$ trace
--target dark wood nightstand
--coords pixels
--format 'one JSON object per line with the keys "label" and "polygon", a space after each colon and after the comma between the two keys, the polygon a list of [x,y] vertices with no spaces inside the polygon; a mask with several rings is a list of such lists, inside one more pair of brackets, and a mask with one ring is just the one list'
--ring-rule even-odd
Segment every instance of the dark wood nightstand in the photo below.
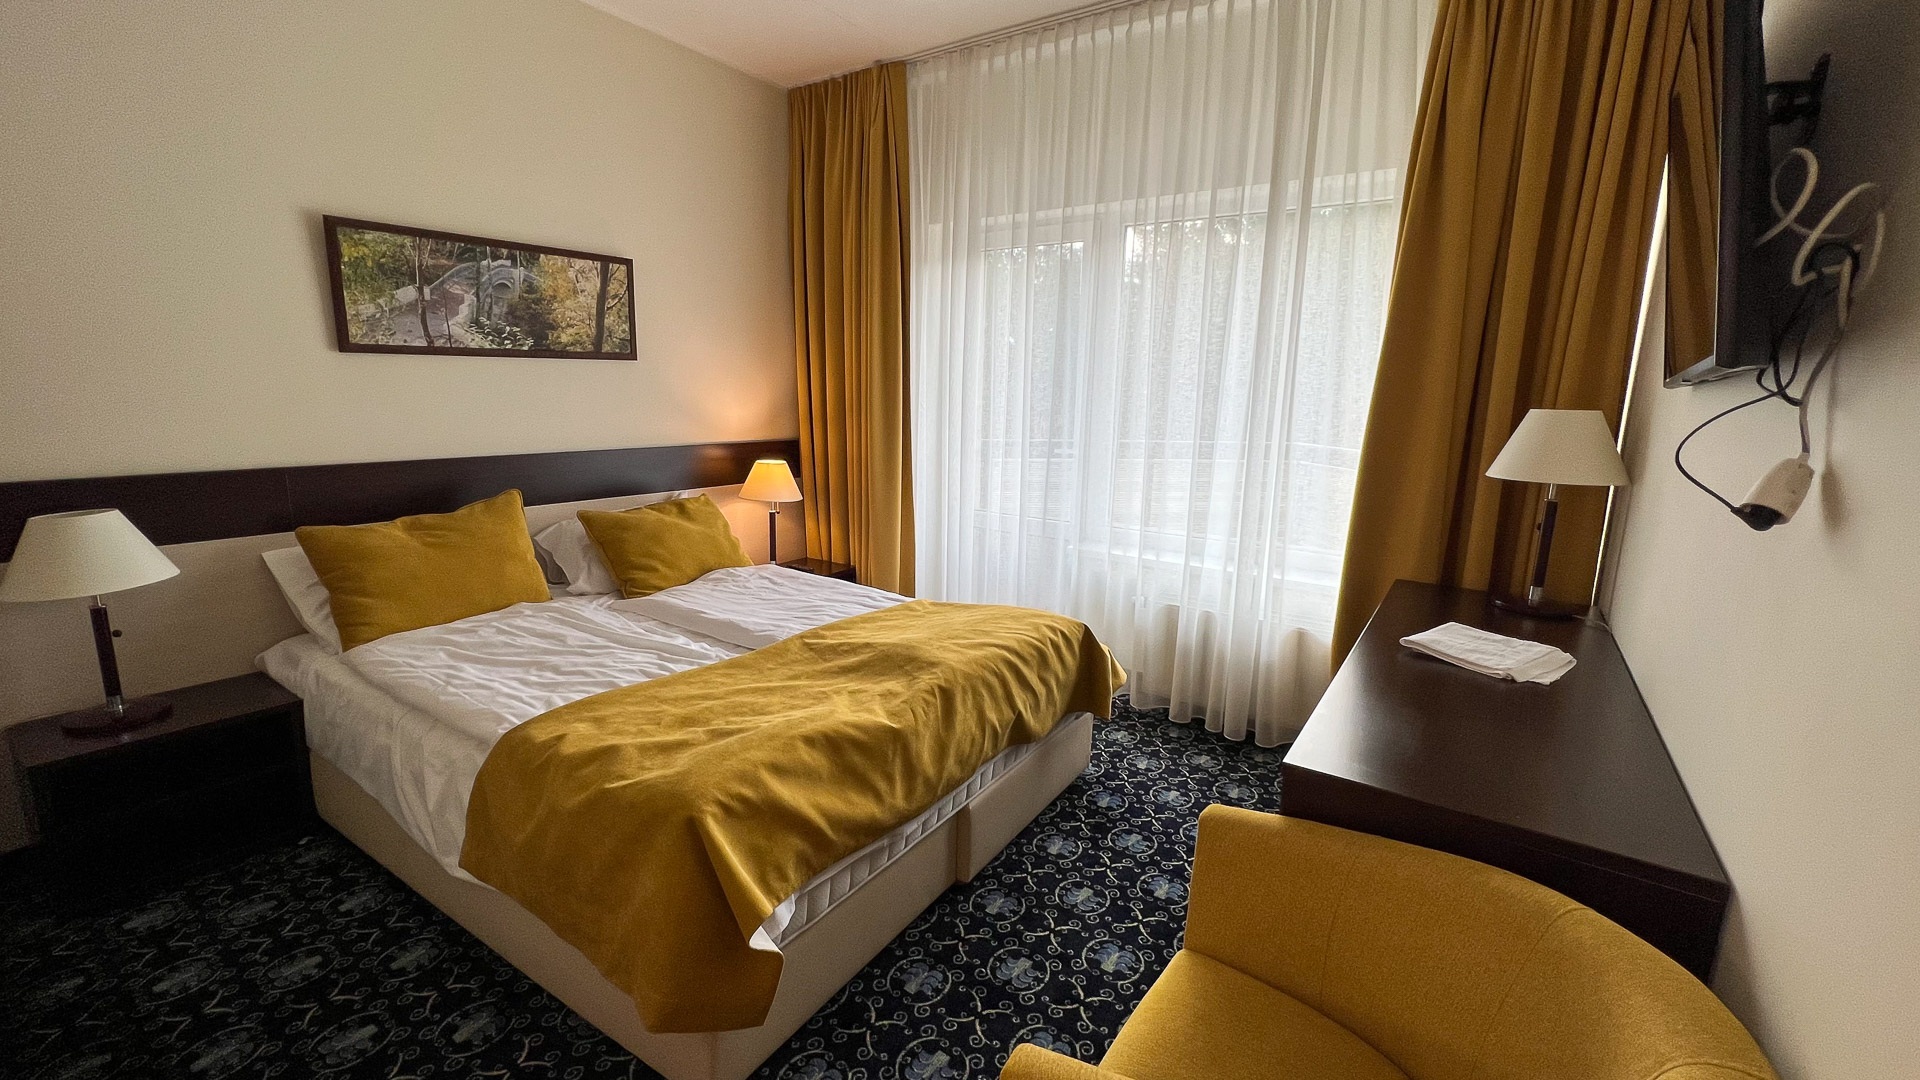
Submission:
{"label": "dark wood nightstand", "polygon": [[857,582],[857,575],[854,565],[822,559],[802,558],[779,563],[782,567],[812,574],[834,578],[850,582]]}
{"label": "dark wood nightstand", "polygon": [[6,734],[25,786],[42,845],[35,860],[53,884],[77,901],[118,896],[308,829],[315,821],[301,700],[264,674],[251,674],[163,693],[175,708],[170,718],[116,737],[81,738],[63,733],[55,716],[14,725]]}

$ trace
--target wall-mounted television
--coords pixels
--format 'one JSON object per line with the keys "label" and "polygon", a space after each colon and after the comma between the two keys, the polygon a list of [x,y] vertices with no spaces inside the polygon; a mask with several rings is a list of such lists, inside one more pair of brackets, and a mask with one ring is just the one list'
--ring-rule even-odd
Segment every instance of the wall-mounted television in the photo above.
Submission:
{"label": "wall-mounted television", "polygon": [[1707,0],[1699,6],[1706,23],[1692,25],[1670,106],[1664,247],[1665,375],[1669,387],[1704,382],[1760,367],[1770,361],[1774,290],[1779,275],[1754,244],[1771,223],[1767,190],[1771,167],[1767,81],[1761,27],[1762,0]]}

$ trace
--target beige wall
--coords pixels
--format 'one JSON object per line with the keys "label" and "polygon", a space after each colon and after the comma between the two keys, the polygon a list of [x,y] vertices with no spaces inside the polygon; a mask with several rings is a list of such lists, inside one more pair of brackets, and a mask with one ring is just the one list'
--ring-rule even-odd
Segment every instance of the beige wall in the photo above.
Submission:
{"label": "beige wall", "polygon": [[[785,224],[785,93],[574,0],[190,0],[135,4],[77,0],[7,0],[0,16],[0,480],[747,439],[797,433]],[[629,256],[636,264],[638,362],[379,356],[334,351],[319,222],[325,212]]]}
{"label": "beige wall", "polygon": [[[790,437],[797,432],[787,251],[785,93],[573,0],[177,0],[165,4],[6,0],[0,21],[0,480]],[[388,356],[335,352],[318,218],[326,212],[628,256],[635,264],[638,362]],[[254,552],[280,536],[173,548],[181,578],[114,598],[129,692],[150,692],[247,670],[253,651],[295,629]],[[0,608],[0,724],[99,699],[81,601]],[[0,851],[25,839],[8,769],[0,762]],[[765,548],[763,516],[728,501],[737,530],[755,552]]]}
{"label": "beige wall", "polygon": [[[1920,1076],[1920,286],[1920,7],[1896,0],[1837,5],[1826,0],[1770,0],[1767,25],[1772,76],[1799,77],[1821,50],[1836,54],[1826,116],[1815,144],[1826,170],[1821,207],[1860,178],[1892,182],[1896,199],[1881,277],[1861,301],[1835,380],[1816,398],[1814,463],[1821,474],[1799,518],[1766,534],[1755,534],[1676,474],[1670,457],[1677,440],[1701,420],[1753,393],[1751,381],[1679,390],[1660,389],[1656,363],[1643,363],[1628,417],[1628,457],[1634,480],[1613,543],[1610,618],[1631,666],[1735,884],[1735,905],[1723,942],[1716,989],[1752,1028],[1788,1080]],[[1797,448],[1791,409],[1773,402],[1718,423],[1689,447],[1689,466],[1737,500],[1762,471]]]}

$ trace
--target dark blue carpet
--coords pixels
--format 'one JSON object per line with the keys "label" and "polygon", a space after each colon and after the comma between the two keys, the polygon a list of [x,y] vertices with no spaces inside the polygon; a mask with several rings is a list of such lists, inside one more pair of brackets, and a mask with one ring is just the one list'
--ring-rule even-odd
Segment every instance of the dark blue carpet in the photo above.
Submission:
{"label": "dark blue carpet", "polygon": [[[28,892],[0,897],[0,1075],[55,1078],[130,1077],[502,1077],[607,1078],[655,1075],[330,831],[205,874],[181,886],[97,917],[67,918]],[[810,1021],[758,1075],[819,1080],[947,1080],[994,1076],[1013,1045],[1034,1041],[1087,1060],[1097,1058],[1179,944],[1197,815],[1210,802],[1277,810],[1280,751],[1229,742],[1198,727],[1168,722],[1164,710],[1133,710],[1122,698],[1113,722],[1097,726],[1092,767],[972,882],[951,889]]]}

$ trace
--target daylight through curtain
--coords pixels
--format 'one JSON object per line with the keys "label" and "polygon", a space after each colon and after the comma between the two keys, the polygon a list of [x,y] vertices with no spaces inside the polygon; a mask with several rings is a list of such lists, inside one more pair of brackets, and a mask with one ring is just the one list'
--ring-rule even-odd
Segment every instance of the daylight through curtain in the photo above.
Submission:
{"label": "daylight through curtain", "polygon": [[920,62],[910,68],[912,282],[910,340],[919,596],[1041,606],[1089,621],[1130,672],[1133,700],[1269,746],[1290,739],[1322,690],[1356,462],[1370,395],[1399,217],[1399,199],[1434,0],[1191,0],[1120,8]]}

